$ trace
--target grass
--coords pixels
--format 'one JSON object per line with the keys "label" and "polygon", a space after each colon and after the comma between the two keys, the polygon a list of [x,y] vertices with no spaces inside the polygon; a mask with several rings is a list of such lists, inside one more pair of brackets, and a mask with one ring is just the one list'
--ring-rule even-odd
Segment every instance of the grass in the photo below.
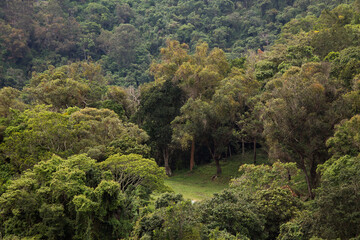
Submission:
{"label": "grass", "polygon": [[[228,187],[229,183],[231,179],[238,176],[238,170],[240,165],[247,163],[253,163],[253,157],[252,152],[246,152],[243,158],[241,154],[235,155],[220,162],[222,169],[222,175],[213,181],[211,178],[216,172],[216,167],[214,162],[208,164],[195,167],[192,172],[184,170],[174,172],[173,176],[165,180],[165,183],[175,191],[175,193],[181,193],[185,199],[189,199],[199,201],[206,199],[211,198],[214,193],[217,193]],[[267,163],[267,154],[259,150],[257,157],[257,164]]]}

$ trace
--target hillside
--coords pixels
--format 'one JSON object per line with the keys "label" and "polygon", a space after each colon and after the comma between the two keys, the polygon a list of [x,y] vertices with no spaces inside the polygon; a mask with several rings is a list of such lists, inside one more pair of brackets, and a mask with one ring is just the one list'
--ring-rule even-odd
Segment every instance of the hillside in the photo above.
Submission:
{"label": "hillside", "polygon": [[183,240],[247,239],[255,240],[360,239],[360,1],[264,0],[249,1],[244,0],[5,0],[0,2],[0,239],[65,240],[71,239],[108,240],[126,239]]}
{"label": "hillside", "polygon": [[107,80],[111,85],[138,86],[142,83],[153,81],[148,69],[151,61],[158,58],[160,48],[164,46],[166,39],[174,39],[188,44],[193,52],[198,42],[205,41],[212,47],[222,48],[232,58],[238,58],[251,49],[263,49],[274,43],[278,36],[282,27],[294,17],[318,17],[323,9],[331,9],[338,5],[350,1],[338,0],[306,1],[298,0],[258,0],[254,1],[232,0],[206,1],[202,0],[180,1],[160,0],[156,1],[148,0],[99,0],[95,1],[55,0],[29,0],[25,1],[17,0],[6,0],[0,2],[0,41],[1,45],[0,86],[8,86],[20,89],[26,85],[34,72],[44,72],[49,65],[60,66],[74,61],[89,60],[98,61],[106,72]]}

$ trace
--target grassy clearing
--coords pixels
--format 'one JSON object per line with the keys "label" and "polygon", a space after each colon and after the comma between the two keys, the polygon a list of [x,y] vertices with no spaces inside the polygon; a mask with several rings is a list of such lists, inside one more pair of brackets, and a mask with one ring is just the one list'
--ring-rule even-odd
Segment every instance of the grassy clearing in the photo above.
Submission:
{"label": "grassy clearing", "polygon": [[[221,191],[228,186],[231,179],[238,176],[238,172],[239,166],[245,163],[253,163],[253,157],[252,152],[247,152],[243,158],[241,154],[235,155],[220,162],[222,169],[222,175],[217,178],[216,180],[212,181],[211,178],[216,172],[216,168],[215,163],[211,163],[206,165],[198,166],[195,167],[192,172],[187,171],[189,170],[176,171],[173,176],[166,180],[166,184],[170,187],[177,193],[181,193],[185,199],[189,199],[198,201],[206,199],[211,198],[213,194]],[[267,154],[261,151],[258,151],[257,164],[267,163]]]}

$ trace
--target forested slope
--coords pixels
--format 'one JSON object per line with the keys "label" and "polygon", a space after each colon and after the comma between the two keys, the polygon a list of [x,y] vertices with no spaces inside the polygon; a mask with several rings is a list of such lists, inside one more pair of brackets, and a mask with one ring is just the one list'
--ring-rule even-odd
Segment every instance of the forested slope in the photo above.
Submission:
{"label": "forested slope", "polygon": [[151,81],[152,77],[147,70],[153,58],[157,58],[160,47],[164,46],[166,39],[174,39],[188,44],[193,51],[198,41],[205,41],[212,47],[220,47],[233,58],[239,57],[249,49],[263,49],[273,43],[277,38],[282,26],[293,18],[301,16],[319,16],[322,10],[330,9],[346,1],[336,0],[310,1],[298,0],[289,0],[285,1],[273,0],[243,1],[229,0],[209,1],[205,0],[175,1],[161,0],[157,1],[143,0],[134,1],[120,0],[77,1],[73,0],[25,0],[5,0],[0,2],[0,33],[1,53],[0,86],[10,86],[20,89],[27,84],[32,72],[44,72],[49,65],[60,66],[75,61],[91,59],[100,63],[107,74],[107,79],[111,84],[127,86],[132,85],[137,86],[142,83]]}
{"label": "forested slope", "polygon": [[[297,239],[358,239],[360,235],[359,155],[360,151],[360,1],[342,3],[334,1],[137,1],[14,1],[1,1],[0,42],[2,63],[0,98],[0,238],[11,239]],[[243,164],[239,170],[239,177],[232,180],[228,189],[207,200],[194,204],[175,194],[166,193],[150,204],[152,192],[170,192],[163,180],[179,168],[192,170],[197,165],[213,162],[216,167],[212,180],[222,176],[221,160],[243,152],[252,150],[253,164]],[[257,151],[260,147],[267,153],[270,165],[258,165]]]}

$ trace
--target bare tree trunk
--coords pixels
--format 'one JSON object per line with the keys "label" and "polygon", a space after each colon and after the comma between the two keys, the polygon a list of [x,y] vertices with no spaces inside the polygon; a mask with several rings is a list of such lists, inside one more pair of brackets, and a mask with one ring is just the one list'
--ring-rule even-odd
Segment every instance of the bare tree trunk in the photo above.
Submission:
{"label": "bare tree trunk", "polygon": [[302,169],[305,175],[306,180],[307,184],[307,185],[309,196],[312,200],[314,197],[312,190],[312,187],[310,179],[305,165],[304,159],[301,159]]}
{"label": "bare tree trunk", "polygon": [[309,171],[310,171],[310,180],[312,188],[316,188],[318,184],[317,185],[318,181],[318,176],[316,171],[317,167],[316,161],[313,157],[313,159],[311,159],[311,163]]}
{"label": "bare tree trunk", "polygon": [[229,156],[232,157],[231,146],[229,146]]}
{"label": "bare tree trunk", "polygon": [[223,172],[222,171],[221,167],[220,164],[219,160],[220,162],[219,158],[216,158],[215,156],[215,161],[217,169],[217,175],[219,175]]}
{"label": "bare tree trunk", "polygon": [[212,158],[215,162],[217,168],[217,172],[216,175],[220,175],[222,172],[222,170],[220,164],[220,156],[222,155],[217,156],[216,151],[216,147],[215,149],[216,144],[214,141],[214,149],[213,151],[210,145],[208,145],[208,149],[212,157]]}
{"label": "bare tree trunk", "polygon": [[164,163],[165,167],[166,175],[171,176],[172,174],[171,167],[170,169],[169,162],[169,152],[167,148],[166,148],[164,149],[163,150],[163,155]]}
{"label": "bare tree trunk", "polygon": [[254,146],[253,144],[254,151],[254,155],[253,156],[254,160],[254,164],[256,164],[256,138],[254,138]]}
{"label": "bare tree trunk", "polygon": [[194,139],[192,140],[191,151],[190,166],[190,171],[192,171],[194,166],[194,162],[195,146],[195,141]]}

